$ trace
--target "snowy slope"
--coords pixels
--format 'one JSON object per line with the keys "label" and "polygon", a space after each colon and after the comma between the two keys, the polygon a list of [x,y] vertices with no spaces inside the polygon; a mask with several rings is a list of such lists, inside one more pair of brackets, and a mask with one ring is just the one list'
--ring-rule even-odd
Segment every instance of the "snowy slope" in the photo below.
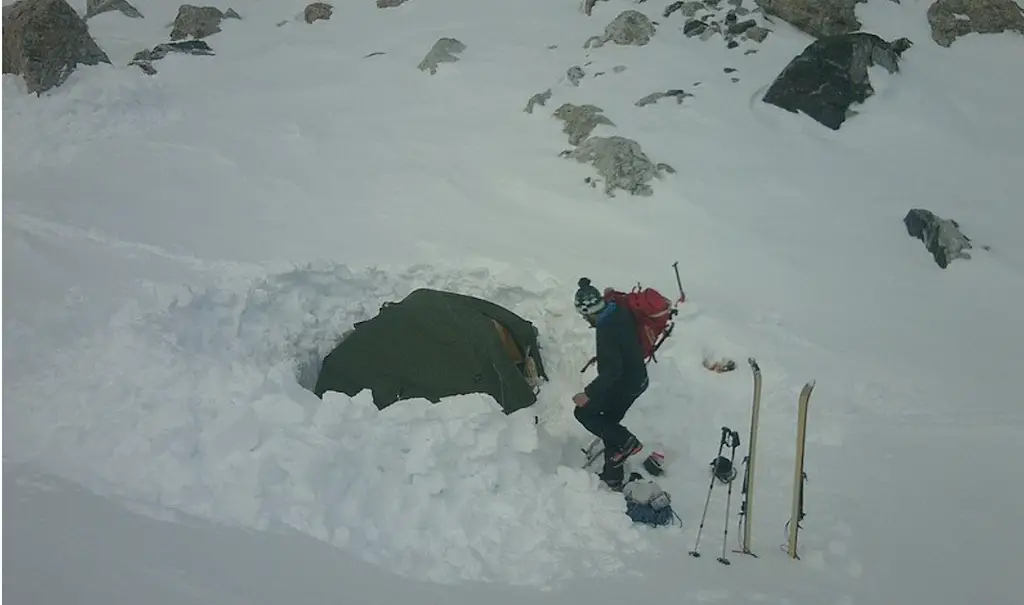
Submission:
{"label": "snowy slope", "polygon": [[[5,587],[20,602],[52,602],[81,588],[93,604],[143,591],[151,602],[280,602],[279,581],[297,603],[359,595],[358,602],[394,602],[406,595],[446,602],[576,602],[667,599],[679,602],[858,603],[1019,603],[1024,532],[1019,517],[1024,410],[1016,379],[1024,354],[1019,307],[1024,288],[1020,170],[1024,163],[1022,36],[969,36],[944,49],[929,40],[925,1],[874,1],[857,7],[866,31],[914,40],[898,75],[871,72],[877,94],[837,133],[756,100],[809,38],[782,22],[753,55],[681,35],[681,16],[661,18],[662,4],[609,0],[585,17],[575,2],[418,0],[384,11],[370,2],[338,4],[330,21],[289,23],[305,2],[232,2],[242,16],[208,39],[216,57],[167,56],[152,78],[125,64],[137,50],[165,41],[177,4],[138,0],[144,20],[109,12],[89,20],[90,30],[115,64],[77,70],[65,85],[42,98],[26,95],[18,78],[4,74],[4,468],[8,502],[8,575]],[[552,379],[534,408],[506,417],[483,397],[458,398],[439,406],[407,401],[378,414],[364,397],[314,396],[299,385],[344,329],[423,284],[489,297],[537,323]],[[689,297],[675,335],[652,368],[652,387],[626,420],[646,444],[665,448],[672,468],[663,481],[686,525],[654,532],[628,523],[619,496],[601,492],[574,455],[589,437],[573,422],[569,397],[587,380],[577,370],[592,352],[592,335],[571,310],[577,276],[624,287],[640,279],[672,294],[676,259]],[[721,425],[746,433],[751,389],[744,359],[752,354],[765,372],[753,559],[732,555],[733,567],[690,557]],[[649,156],[678,170],[654,183],[652,197],[606,196],[582,182],[593,169],[557,155],[570,146],[553,111],[564,102],[596,104],[616,125],[595,132],[635,137]],[[918,205],[955,218],[982,249],[942,271],[900,223],[907,210]],[[790,503],[797,391],[813,378],[801,562],[779,552]],[[650,45],[583,49],[584,41],[629,7],[661,23]],[[442,35],[467,44],[459,59],[428,75],[415,66]],[[717,488],[700,548],[709,555],[722,547],[724,496]],[[739,372],[715,376],[699,365],[707,350],[740,361]],[[636,99],[668,88],[684,88],[694,97],[636,108]],[[139,552],[151,584],[117,571]],[[527,98],[550,87],[549,104],[523,113]],[[573,64],[589,74],[576,88],[564,76]],[[63,539],[77,525],[107,529]]]}

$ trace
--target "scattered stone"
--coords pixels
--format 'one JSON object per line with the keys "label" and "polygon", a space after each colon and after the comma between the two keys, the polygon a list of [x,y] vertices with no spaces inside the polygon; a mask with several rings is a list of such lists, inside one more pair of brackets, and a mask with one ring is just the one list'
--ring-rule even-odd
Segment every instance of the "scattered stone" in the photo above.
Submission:
{"label": "scattered stone", "polygon": [[732,77],[730,82],[737,83],[741,80],[737,77]]}
{"label": "scattered stone", "polygon": [[594,166],[600,176],[604,179],[606,196],[614,197],[614,190],[623,189],[632,195],[651,196],[653,191],[648,182],[666,172],[674,173],[674,169],[665,164],[655,165],[644,153],[636,141],[620,136],[598,137],[594,136],[587,139],[575,149],[562,152],[562,157],[569,157],[583,163],[589,163]]}
{"label": "scattered stone", "polygon": [[793,113],[802,112],[829,128],[837,131],[847,117],[850,105],[862,103],[874,93],[868,77],[868,66],[880,65],[892,73],[897,72],[900,56],[912,44],[904,37],[890,43],[873,34],[857,32],[821,38],[812,43],[786,66],[768,89],[762,100]]}
{"label": "scattered stone", "polygon": [[707,41],[715,35],[721,33],[720,27],[717,22],[713,22],[700,34],[699,39],[702,41]]}
{"label": "scattered stone", "polygon": [[903,221],[909,235],[922,241],[927,249],[932,255],[937,265],[944,270],[954,259],[971,259],[970,253],[964,251],[972,249],[971,240],[960,231],[959,225],[955,220],[944,219],[925,209],[913,209],[908,212]]}
{"label": "scattered stone", "polygon": [[755,0],[758,7],[767,15],[775,16],[790,23],[795,27],[817,38],[859,31],[862,25],[856,16],[855,5],[868,0]]}
{"label": "scattered stone", "polygon": [[116,10],[128,17],[133,18],[144,18],[140,11],[126,0],[87,0],[86,5],[86,11],[84,19],[87,20],[97,15],[111,11]]}
{"label": "scattered stone", "polygon": [[376,56],[387,54],[383,51],[376,51],[366,54],[368,55],[364,55],[364,58],[368,58]]}
{"label": "scattered stone", "polygon": [[676,1],[667,6],[663,13],[663,17],[667,18],[673,13],[677,11],[687,17],[693,17],[697,12],[705,7],[704,3],[699,1]]}
{"label": "scattered stone", "polygon": [[333,11],[333,7],[331,4],[324,2],[315,2],[306,6],[304,10],[304,19],[307,24],[311,24],[318,20],[328,20],[331,18]]}
{"label": "scattered stone", "polygon": [[584,78],[586,74],[582,68],[578,65],[574,65],[567,70],[567,77],[570,82],[573,86],[578,86],[580,81]]}
{"label": "scattered stone", "polygon": [[764,41],[767,37],[769,33],[769,30],[755,25],[745,31],[744,35],[749,39],[759,43]]}
{"label": "scattered stone", "polygon": [[732,73],[737,71],[735,68],[727,67],[722,70],[726,73]]}
{"label": "scattered stone", "polygon": [[627,10],[620,13],[605,29],[604,36],[593,36],[585,42],[584,48],[599,47],[609,42],[621,45],[631,45],[642,46],[648,44],[655,33],[654,25],[644,14],[634,10]]}
{"label": "scattered stone", "polygon": [[593,8],[598,0],[584,0],[582,7],[582,11],[588,16],[591,16]]}
{"label": "scattered stone", "polygon": [[758,52],[757,49],[749,49],[744,52],[744,55],[750,55],[754,54]]}
{"label": "scattered stone", "polygon": [[751,19],[735,23],[729,26],[728,31],[730,34],[737,35],[743,34],[750,29],[756,26],[756,20]]}
{"label": "scattered stone", "polygon": [[972,33],[985,34],[1002,33],[1008,31],[1015,31],[1024,35],[1024,10],[1013,0],[937,0],[928,8],[927,15],[934,41],[944,47],[949,47],[956,38]]}
{"label": "scattered stone", "polygon": [[676,98],[678,104],[682,104],[685,99],[686,98],[695,96],[680,89],[672,89],[662,92],[657,92],[649,94],[634,103],[638,107],[643,107],[657,102],[661,99],[667,97],[672,97]]}
{"label": "scattered stone", "polygon": [[738,7],[735,9],[735,13],[739,16],[745,16],[751,13],[752,12],[748,9],[744,7]]}
{"label": "scattered stone", "polygon": [[394,8],[399,6],[403,4],[409,0],[377,0],[375,5],[379,8]]}
{"label": "scattered stone", "polygon": [[429,70],[431,75],[436,74],[439,64],[445,62],[456,62],[460,59],[456,56],[462,53],[466,48],[465,44],[454,38],[443,37],[436,42],[418,66],[421,71]]}
{"label": "scattered stone", "polygon": [[612,121],[602,114],[604,110],[594,105],[576,105],[569,103],[565,103],[556,110],[553,115],[556,118],[564,121],[563,132],[568,135],[568,142],[572,145],[578,145],[591,134],[598,125],[616,126]]}
{"label": "scattered stone", "polygon": [[22,76],[28,91],[37,95],[63,84],[78,65],[110,64],[109,58],[90,35],[86,23],[65,0],[20,0],[3,8],[2,61],[2,72]]}
{"label": "scattered stone", "polygon": [[151,63],[163,58],[171,52],[194,55],[210,56],[215,54],[212,49],[204,40],[187,40],[160,44],[151,49],[143,50],[136,53],[129,65],[139,66],[146,74],[153,75],[158,72]]}
{"label": "scattered stone", "polygon": [[527,113],[532,114],[535,105],[545,106],[547,101],[552,97],[552,91],[550,88],[543,92],[534,94],[529,100],[524,110]]}
{"label": "scattered stone", "polygon": [[727,44],[727,48],[731,49],[735,48],[739,46],[738,42],[734,40],[729,40]]}
{"label": "scattered stone", "polygon": [[223,20],[229,18],[241,19],[239,15],[233,9],[223,12],[218,8],[211,6],[199,6],[184,4],[179,7],[170,36],[170,40],[178,40],[186,38],[200,39],[222,31],[220,25]]}
{"label": "scattered stone", "polygon": [[627,68],[627,66],[623,65],[617,65],[613,67],[613,72],[616,73],[620,73],[624,72]]}

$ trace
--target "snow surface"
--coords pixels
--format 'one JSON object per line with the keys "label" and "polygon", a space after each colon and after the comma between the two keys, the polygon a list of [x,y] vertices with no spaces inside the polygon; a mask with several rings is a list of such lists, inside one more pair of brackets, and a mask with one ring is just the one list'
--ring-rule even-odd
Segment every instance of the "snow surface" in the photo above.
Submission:
{"label": "snow surface", "polygon": [[[871,71],[877,93],[837,133],[757,101],[770,81],[810,39],[780,21],[765,43],[734,50],[682,36],[679,14],[663,19],[661,4],[609,0],[584,17],[575,2],[418,0],[384,11],[367,2],[339,4],[329,22],[290,22],[306,3],[233,1],[241,16],[208,39],[216,57],[167,56],[152,78],[125,64],[137,50],[165,40],[176,4],[137,0],[145,20],[107,13],[89,20],[90,29],[115,65],[78,69],[64,86],[36,99],[15,76],[3,75],[4,429],[6,596],[18,602],[278,603],[282,602],[614,602],[663,599],[683,603],[1020,603],[1024,536],[1021,516],[1024,409],[1017,380],[1024,354],[1021,170],[1024,165],[1024,38],[1011,34],[963,37],[947,50],[930,42],[924,2],[858,4],[865,31],[914,40],[897,75]],[[316,398],[307,390],[317,362],[351,324],[422,285],[488,297],[537,323],[551,380],[535,407],[505,417],[485,396],[463,396],[436,406],[409,400],[378,413],[365,396]],[[630,524],[621,501],[578,466],[587,435],[573,420],[570,398],[590,377],[577,371],[592,353],[592,334],[571,311],[576,278],[625,287],[639,280],[672,294],[677,259],[689,300],[627,424],[650,448],[663,448],[671,464],[663,480],[685,527],[654,530]],[[752,354],[764,371],[753,545],[758,559],[731,554],[732,567],[720,566],[725,493],[714,492],[698,560],[690,557],[721,425],[747,435],[751,381],[744,360]],[[653,197],[606,196],[583,183],[593,168],[557,156],[569,146],[552,112],[564,102],[597,104],[616,125],[594,131],[636,138],[650,157],[679,171],[653,183]],[[790,506],[797,392],[816,379],[808,429],[806,507],[799,562],[779,551]],[[957,220],[976,245],[972,258],[940,270],[900,221],[916,205]],[[650,45],[583,50],[583,42],[628,7],[661,22]],[[433,77],[415,68],[438,37],[465,42],[459,63],[443,63]],[[684,88],[695,97],[637,108],[636,99],[667,88]],[[699,364],[706,353],[736,359],[737,372],[712,375]],[[526,100],[550,87],[553,99],[526,115]],[[564,75],[574,64],[588,73],[577,88]],[[736,547],[735,492],[727,548]]]}

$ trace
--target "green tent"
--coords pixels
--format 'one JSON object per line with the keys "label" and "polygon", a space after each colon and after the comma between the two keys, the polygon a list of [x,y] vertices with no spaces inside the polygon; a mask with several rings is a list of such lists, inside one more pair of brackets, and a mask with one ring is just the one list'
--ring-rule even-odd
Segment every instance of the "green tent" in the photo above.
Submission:
{"label": "green tent", "polygon": [[374,403],[380,410],[401,399],[424,398],[436,403],[445,396],[474,393],[491,394],[507,414],[534,404],[541,379],[546,379],[537,343],[538,332],[533,324],[499,305],[471,296],[429,289],[417,289],[399,303],[385,303],[376,317],[357,324],[324,359],[313,391],[319,398],[327,391],[337,391],[353,396],[365,389],[372,390]]}

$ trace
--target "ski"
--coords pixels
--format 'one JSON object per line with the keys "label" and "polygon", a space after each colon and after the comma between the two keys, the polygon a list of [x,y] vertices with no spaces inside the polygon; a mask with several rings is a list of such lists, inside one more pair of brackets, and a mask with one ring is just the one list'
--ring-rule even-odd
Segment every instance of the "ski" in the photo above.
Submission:
{"label": "ski", "polygon": [[804,460],[806,436],[806,428],[809,400],[815,384],[815,380],[805,384],[800,393],[798,403],[798,417],[796,447],[791,515],[788,524],[788,534],[787,553],[791,559],[799,559],[798,552],[798,533],[800,528],[799,523],[804,518],[803,499],[806,476],[804,469]]}
{"label": "ski", "polygon": [[752,406],[747,455],[743,461],[745,467],[741,493],[743,497],[738,514],[741,534],[741,548],[732,552],[746,554],[757,557],[750,549],[751,536],[755,471],[757,436],[762,385],[762,377],[759,363],[751,356],[748,360],[753,376],[753,387]]}

